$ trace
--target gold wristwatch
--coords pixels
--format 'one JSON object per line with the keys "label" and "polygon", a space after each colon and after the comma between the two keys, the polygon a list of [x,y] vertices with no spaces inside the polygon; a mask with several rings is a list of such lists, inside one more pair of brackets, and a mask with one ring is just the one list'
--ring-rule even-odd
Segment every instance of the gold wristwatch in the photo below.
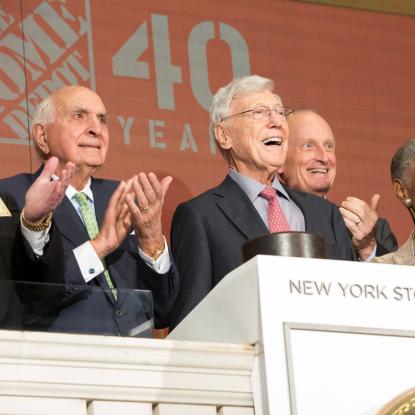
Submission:
{"label": "gold wristwatch", "polygon": [[25,228],[29,229],[29,230],[37,232],[46,230],[50,225],[52,220],[52,212],[48,214],[42,222],[36,222],[36,223],[28,221],[25,216],[24,207],[23,209],[20,216],[21,222]]}

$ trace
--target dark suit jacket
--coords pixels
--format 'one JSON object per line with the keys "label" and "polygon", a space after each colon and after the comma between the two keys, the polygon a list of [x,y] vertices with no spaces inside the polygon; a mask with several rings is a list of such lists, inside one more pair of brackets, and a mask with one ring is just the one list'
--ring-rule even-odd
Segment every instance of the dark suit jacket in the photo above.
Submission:
{"label": "dark suit jacket", "polygon": [[[46,282],[52,278],[57,282],[63,282],[63,249],[61,239],[53,223],[50,232],[50,239],[44,250],[43,258],[37,258],[22,234],[20,227],[19,212],[14,201],[3,194],[0,194],[1,198],[11,213],[11,216],[0,216],[0,328],[21,329],[23,325],[23,316],[26,305],[33,301],[38,301],[48,295],[48,291],[42,290],[40,286],[33,283]],[[25,281],[21,283],[17,281]]]}
{"label": "dark suit jacket", "polygon": [[[270,233],[253,205],[245,193],[236,182],[228,176],[219,186],[206,192],[195,198],[178,206],[173,217],[171,235],[171,242],[173,255],[181,277],[181,289],[172,314],[171,328],[177,325],[210,291],[224,276],[242,263],[241,246],[249,240]],[[299,192],[286,188],[288,194],[304,213],[306,231],[322,236],[326,240],[329,258],[348,260],[356,259],[351,243],[351,239],[338,210],[335,205],[323,199],[307,193]]]}
{"label": "dark suit jacket", "polygon": [[379,218],[379,219],[376,225],[375,232],[375,237],[377,245],[376,254],[377,257],[393,252],[394,252],[398,249],[398,245],[397,240],[391,229],[389,224],[387,220],[383,218]]}
{"label": "dark suit jacket", "polygon": [[[65,197],[54,213],[54,219],[63,241],[65,260],[65,269],[64,278],[67,288],[60,297],[60,307],[48,316],[50,320],[47,324],[50,330],[57,331],[90,332],[102,334],[116,334],[127,335],[130,329],[148,319],[149,304],[134,293],[119,292],[117,302],[109,290],[104,294],[95,287],[109,288],[102,273],[86,285],[72,250],[90,239],[80,217],[69,200]],[[135,235],[129,235],[116,250],[106,257],[106,264],[116,286],[121,289],[150,290],[153,294],[155,325],[159,327],[167,327],[169,310],[178,288],[178,277],[174,265],[167,275],[160,275],[151,270],[139,256]],[[98,226],[102,223],[105,211],[111,196],[118,184],[114,181],[92,178],[91,187],[94,197],[94,202]],[[40,173],[40,169],[36,174],[22,174],[0,181],[0,191],[14,195],[20,209],[24,202],[24,193]],[[42,329],[43,323],[39,323],[39,328]],[[32,321],[31,327],[37,323]]]}

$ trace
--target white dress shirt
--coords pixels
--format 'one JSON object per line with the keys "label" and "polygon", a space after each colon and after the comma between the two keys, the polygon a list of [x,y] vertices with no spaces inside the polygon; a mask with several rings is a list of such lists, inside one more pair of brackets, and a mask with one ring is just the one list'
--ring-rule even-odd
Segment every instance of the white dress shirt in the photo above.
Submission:
{"label": "white dress shirt", "polygon": [[[84,279],[88,282],[104,271],[104,266],[89,240],[73,250],[76,259]],[[41,231],[33,231],[28,229],[21,223],[22,233],[34,252],[39,257],[43,255],[44,246],[49,242],[49,233],[51,225],[46,229]],[[166,240],[163,235],[164,241],[164,252],[155,260],[144,253],[137,243],[138,253],[145,263],[157,273],[162,274],[166,273],[170,268],[171,262]],[[83,221],[79,204],[72,198],[78,191],[72,186],[67,186],[66,195]],[[94,212],[94,200],[92,191],[90,187],[91,183],[91,179],[89,179],[85,186],[81,191],[87,195],[90,207]],[[52,177],[55,179],[58,177]]]}

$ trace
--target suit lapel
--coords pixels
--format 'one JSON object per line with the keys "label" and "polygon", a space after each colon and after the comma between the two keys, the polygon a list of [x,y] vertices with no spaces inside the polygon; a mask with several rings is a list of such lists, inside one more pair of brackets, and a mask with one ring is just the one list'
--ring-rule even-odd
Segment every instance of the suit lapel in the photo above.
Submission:
{"label": "suit lapel", "polygon": [[[54,213],[54,218],[57,225],[62,236],[67,239],[76,247],[90,240],[90,238],[82,221],[68,197],[65,197]],[[99,192],[95,192],[92,188],[93,179],[92,178],[91,186],[94,196],[94,203],[97,219],[99,226],[102,221],[103,215],[105,211],[106,204],[102,202],[102,197]],[[94,278],[100,287],[106,289],[105,293],[113,304],[115,301],[113,295],[109,291],[109,287],[102,273]]]}
{"label": "suit lapel", "polygon": [[[107,191],[101,186],[102,180],[91,177],[91,189],[93,194],[95,214],[99,229],[101,229],[102,224],[105,213],[111,193]],[[115,305],[115,300],[112,293],[109,288],[108,284],[103,274],[102,274],[96,278],[101,287],[106,289],[105,293],[111,302]],[[109,258],[107,258],[106,263],[108,269],[112,280],[116,287],[120,288],[119,280],[119,276],[116,269],[109,264]],[[122,300],[123,296],[123,293],[118,292],[118,301]]]}
{"label": "suit lapel", "polygon": [[74,246],[78,246],[88,240],[89,240],[89,236],[85,227],[82,221],[71,202],[66,195],[62,202],[56,209],[54,213],[54,219],[57,225],[62,236],[69,240]]}
{"label": "suit lapel", "polygon": [[[105,212],[112,194],[109,189],[102,186],[103,182],[101,179],[97,179],[91,178],[91,189],[93,194],[95,214],[99,229],[101,228],[105,214]],[[106,259],[106,264],[113,282],[117,288],[122,288],[124,284],[123,283],[125,278],[121,276],[117,269],[110,264],[110,256]],[[100,275],[97,280],[100,286],[106,289],[106,293],[111,302],[115,305],[115,300],[110,290],[104,275]],[[124,301],[126,294],[122,291],[118,291],[118,297],[117,301],[119,305]]]}
{"label": "suit lapel", "polygon": [[111,194],[110,194],[102,189],[102,186],[100,186],[100,179],[91,178],[91,188],[93,195],[94,199],[94,203],[95,213],[99,229],[100,229],[102,224],[105,213]]}
{"label": "suit lapel", "polygon": [[234,180],[227,176],[222,184],[217,187],[213,192],[218,198],[216,203],[225,215],[243,234],[248,240],[269,233],[267,228],[249,198],[241,188]]}
{"label": "suit lapel", "polygon": [[305,231],[316,234],[321,234],[321,224],[314,219],[321,217],[320,211],[316,211],[316,209],[321,209],[314,202],[313,198],[304,193],[295,191],[285,186],[284,188],[290,197],[299,208],[303,214],[305,223]]}

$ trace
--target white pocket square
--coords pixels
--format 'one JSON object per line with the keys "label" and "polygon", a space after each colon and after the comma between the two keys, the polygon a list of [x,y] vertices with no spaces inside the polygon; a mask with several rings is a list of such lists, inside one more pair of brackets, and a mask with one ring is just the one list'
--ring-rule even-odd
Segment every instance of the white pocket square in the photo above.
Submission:
{"label": "white pocket square", "polygon": [[0,217],[12,216],[11,213],[1,198],[0,199]]}

